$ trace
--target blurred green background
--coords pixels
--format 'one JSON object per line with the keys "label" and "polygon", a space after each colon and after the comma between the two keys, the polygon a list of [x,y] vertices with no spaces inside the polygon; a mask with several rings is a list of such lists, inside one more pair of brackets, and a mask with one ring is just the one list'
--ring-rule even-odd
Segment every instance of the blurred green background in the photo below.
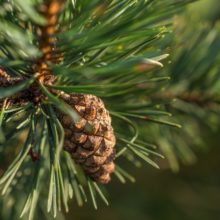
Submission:
{"label": "blurred green background", "polygon": [[[95,219],[100,220],[104,219],[107,220],[113,219],[118,220],[134,220],[132,219],[143,220],[220,220],[220,162],[219,158],[220,152],[218,135],[220,132],[220,128],[218,128],[208,134],[204,131],[200,135],[207,146],[203,151],[197,151],[197,161],[193,164],[189,166],[185,166],[181,165],[179,173],[173,173],[168,167],[165,161],[161,163],[161,170],[156,170],[148,166],[138,169],[130,166],[130,171],[137,180],[135,184],[128,183],[120,186],[118,182],[115,178],[108,187],[110,206],[106,207],[100,201],[98,212],[94,210],[91,204],[86,205],[79,209],[73,201],[70,211],[66,216],[67,219],[91,220]],[[177,15],[176,22],[177,36],[175,37],[181,39],[184,30],[192,29],[191,35],[198,33],[197,27],[207,26],[208,25],[212,28],[219,27],[220,11],[220,0],[203,0],[188,6],[185,15]],[[179,27],[183,20],[185,25],[179,32]],[[187,41],[190,41],[190,36],[188,35]]]}
{"label": "blurred green background", "polygon": [[218,220],[220,215],[220,192],[219,157],[220,151],[217,144],[206,154],[202,154],[198,155],[198,161],[196,164],[189,167],[182,167],[179,173],[175,174],[168,170],[156,171],[152,168],[135,169],[131,170],[131,173],[139,172],[135,174],[137,181],[135,185],[128,183],[119,187],[118,182],[114,181],[108,188],[109,190],[110,206],[106,208],[100,201],[100,207],[96,212],[91,205],[91,204],[82,208],[81,209],[73,205],[70,213],[67,215],[68,219],[93,220],[93,219],[102,220],[102,219],[109,220],[113,219],[118,220],[129,220],[133,219],[142,220]]}

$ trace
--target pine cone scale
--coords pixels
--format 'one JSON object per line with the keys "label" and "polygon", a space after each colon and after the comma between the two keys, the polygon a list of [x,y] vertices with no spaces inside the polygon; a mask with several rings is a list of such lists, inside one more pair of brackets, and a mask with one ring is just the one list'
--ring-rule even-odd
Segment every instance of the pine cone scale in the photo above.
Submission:
{"label": "pine cone scale", "polygon": [[[61,97],[68,104],[77,111],[81,118],[80,122],[74,123],[70,117],[61,113],[59,114],[59,118],[64,128],[65,134],[64,150],[70,153],[75,162],[81,165],[83,169],[88,176],[95,181],[102,183],[108,183],[110,180],[110,175],[114,170],[115,149],[114,148],[116,142],[113,129],[111,125],[111,119],[109,113],[106,109],[104,104],[101,99],[93,95],[71,94],[72,95],[62,94]],[[87,123],[92,128],[89,132],[86,128]]]}

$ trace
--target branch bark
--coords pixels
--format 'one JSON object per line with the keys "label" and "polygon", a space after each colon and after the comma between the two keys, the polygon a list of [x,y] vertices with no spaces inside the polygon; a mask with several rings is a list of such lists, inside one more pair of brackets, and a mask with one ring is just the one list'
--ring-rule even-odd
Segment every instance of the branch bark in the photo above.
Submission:
{"label": "branch bark", "polygon": [[39,81],[44,84],[50,82],[48,81],[53,80],[53,75],[50,70],[48,64],[49,62],[53,63],[57,63],[59,59],[59,56],[57,56],[56,45],[56,39],[55,34],[57,33],[58,29],[57,25],[59,13],[61,12],[63,4],[64,4],[64,0],[51,0],[46,3],[41,5],[39,9],[46,21],[46,25],[37,27],[37,32],[39,44],[39,48],[42,53],[42,57],[36,61],[36,62],[33,66],[33,73],[37,73]]}

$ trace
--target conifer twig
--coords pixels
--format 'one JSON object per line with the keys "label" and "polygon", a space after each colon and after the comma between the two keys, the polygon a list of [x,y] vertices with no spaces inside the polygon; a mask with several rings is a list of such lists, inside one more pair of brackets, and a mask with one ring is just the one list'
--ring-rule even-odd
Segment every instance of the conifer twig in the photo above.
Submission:
{"label": "conifer twig", "polygon": [[48,62],[56,63],[56,59],[55,61],[54,58],[56,51],[55,45],[56,41],[56,39],[54,35],[57,33],[57,28],[58,24],[57,24],[59,13],[61,12],[64,1],[65,0],[51,0],[46,3],[41,5],[40,6],[40,11],[45,19],[46,19],[46,25],[40,26],[38,27],[37,32],[39,44],[39,48],[42,53],[42,55],[40,59],[36,61],[35,65],[33,65],[33,71],[38,74],[38,78],[40,82],[44,83],[44,82],[49,79],[45,77],[47,76],[52,77],[48,66]]}

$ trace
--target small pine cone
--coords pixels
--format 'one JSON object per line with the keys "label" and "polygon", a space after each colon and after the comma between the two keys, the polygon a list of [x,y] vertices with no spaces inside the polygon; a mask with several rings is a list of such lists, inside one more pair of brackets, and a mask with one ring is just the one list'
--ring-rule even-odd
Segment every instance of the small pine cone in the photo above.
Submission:
{"label": "small pine cone", "polygon": [[[4,88],[8,87],[13,86],[22,82],[23,78],[21,77],[13,77],[6,73],[6,71],[2,68],[0,66],[0,88]],[[8,107],[12,105],[13,104],[18,104],[18,103],[22,105],[25,103],[26,99],[24,99],[23,95],[20,91],[19,93],[15,93],[17,94],[9,98],[7,98],[8,102]],[[5,99],[0,99],[0,110],[2,107]],[[21,97],[22,94],[22,99]]]}
{"label": "small pine cone", "polygon": [[[106,109],[102,100],[97,97],[93,95],[73,94],[69,95],[65,94],[62,94],[61,97],[63,100],[76,110],[81,117],[81,120],[75,124],[69,116],[59,112],[59,118],[65,130],[65,134],[64,149],[69,152],[76,163],[80,164],[87,175],[92,179],[97,182],[104,183],[108,183],[110,180],[110,175],[114,170],[115,166],[113,161],[115,157],[115,151],[114,147],[116,142],[112,126],[111,125],[111,119],[109,113]],[[87,125],[89,125],[89,130]]]}
{"label": "small pine cone", "polygon": [[9,75],[0,67],[0,87],[5,87],[12,86],[22,81],[22,78],[20,77],[12,77]]}

